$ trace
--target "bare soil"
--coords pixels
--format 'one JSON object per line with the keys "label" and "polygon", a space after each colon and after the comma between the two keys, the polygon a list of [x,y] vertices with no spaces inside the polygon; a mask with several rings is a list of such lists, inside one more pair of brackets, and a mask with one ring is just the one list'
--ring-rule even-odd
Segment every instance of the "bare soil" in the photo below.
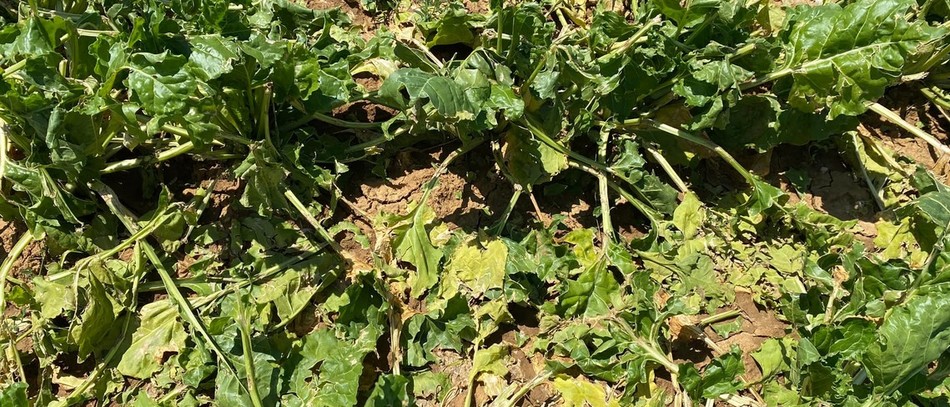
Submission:
{"label": "bare soil", "polygon": [[359,4],[359,0],[307,0],[306,5],[310,8],[316,10],[323,10],[339,8],[350,16],[354,25],[362,28],[363,38],[370,38],[378,25],[375,18],[360,8]]}
{"label": "bare soil", "polygon": [[[34,275],[42,271],[46,258],[47,251],[45,242],[41,240],[35,241],[28,245],[14,263],[10,272],[10,277],[25,281],[29,286],[30,280],[29,276]],[[20,238],[23,233],[27,230],[25,226],[19,223],[0,219],[0,262],[6,259],[13,247]]]}
{"label": "bare soil", "polygon": [[[438,220],[447,224],[450,230],[461,230],[471,233],[498,222],[514,191],[512,184],[497,169],[488,146],[482,146],[459,158],[449,166],[447,172],[441,176],[427,203],[435,212]],[[362,215],[355,214],[347,219],[358,225],[366,235],[373,236],[372,220],[382,213],[406,214],[410,204],[419,200],[423,194],[424,186],[435,174],[435,170],[452,150],[448,145],[427,150],[407,150],[392,158],[386,169],[386,178],[375,174],[369,165],[355,164],[340,183],[343,195]],[[563,217],[562,223],[569,228],[593,227],[597,225],[590,202],[596,202],[593,197],[582,194],[567,193],[554,196],[542,196],[543,191],[535,191],[541,214],[537,213],[525,193],[510,216],[508,223],[514,225],[528,224],[541,218],[548,222],[555,216]],[[624,206],[620,205],[617,211],[620,224],[633,233],[637,230],[636,221]],[[358,247],[344,239],[343,246],[360,252]],[[360,259],[369,263],[371,257]],[[365,249],[361,255],[370,256]]]}
{"label": "bare soil", "polygon": [[[790,194],[790,203],[801,201],[815,209],[843,220],[858,220],[871,223],[877,219],[874,199],[864,182],[856,178],[852,170],[831,143],[811,144],[803,147],[789,146],[778,147],[771,155],[771,169],[768,179],[775,185],[781,185]],[[792,186],[789,177],[790,171],[804,171],[810,179],[809,187],[799,195]]]}
{"label": "bare soil", "polygon": [[20,227],[17,223],[0,219],[0,253],[5,260],[9,252],[15,244],[21,232],[22,227]]}

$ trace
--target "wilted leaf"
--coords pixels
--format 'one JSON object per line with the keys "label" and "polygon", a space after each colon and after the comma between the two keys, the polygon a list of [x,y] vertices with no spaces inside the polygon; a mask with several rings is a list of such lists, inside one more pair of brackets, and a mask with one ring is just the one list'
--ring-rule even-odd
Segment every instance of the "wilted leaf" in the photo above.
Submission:
{"label": "wilted leaf", "polygon": [[177,352],[185,346],[185,341],[188,336],[182,324],[178,319],[178,310],[176,305],[168,299],[150,303],[143,306],[141,313],[141,322],[133,334],[130,346],[122,355],[117,367],[118,371],[124,375],[142,379],[148,378],[162,367],[166,352]]}
{"label": "wilted leaf", "polygon": [[548,181],[567,167],[567,157],[534,138],[530,133],[512,128],[505,135],[505,141],[504,156],[507,162],[508,169],[517,182],[523,185],[531,185],[540,184]]}
{"label": "wilted leaf", "polygon": [[508,346],[500,343],[491,346],[485,349],[480,349],[476,351],[472,368],[474,373],[489,373],[501,376],[505,375],[509,371],[505,364],[505,360],[509,353]]}
{"label": "wilted leaf", "polygon": [[69,333],[79,345],[79,359],[84,359],[94,350],[102,349],[107,345],[102,342],[116,327],[114,323],[115,317],[112,301],[101,282],[91,274],[89,280],[89,286],[87,290],[88,302],[82,316],[81,322]]}

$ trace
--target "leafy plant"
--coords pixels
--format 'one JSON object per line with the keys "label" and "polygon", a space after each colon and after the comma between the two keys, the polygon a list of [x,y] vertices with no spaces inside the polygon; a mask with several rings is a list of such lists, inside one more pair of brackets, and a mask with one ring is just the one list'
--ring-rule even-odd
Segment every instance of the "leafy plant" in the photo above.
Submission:
{"label": "leafy plant", "polygon": [[[948,27],[943,3],[900,0],[860,0],[788,7],[772,2],[650,0],[627,5],[490,1],[482,12],[471,12],[462,2],[426,3],[407,19],[403,3],[363,1],[362,8],[395,22],[367,37],[341,9],[313,10],[291,1],[31,1],[0,6],[0,218],[19,235],[6,244],[0,273],[2,405],[76,405],[88,402],[145,405],[401,405],[435,403],[518,405],[539,385],[566,405],[693,405],[723,399],[735,405],[942,405],[948,398],[950,189],[926,168],[890,152],[880,140],[855,131],[873,113],[933,146],[938,155],[950,153],[943,142],[880,103],[895,85],[918,92],[948,118]],[[840,150],[881,211],[872,244],[861,243],[856,221],[821,212],[787,193],[764,171],[747,169],[749,158],[777,156],[791,145]],[[512,191],[505,208],[488,208],[491,226],[454,228],[439,216],[439,180],[477,154]],[[405,153],[435,146],[449,150],[397,213],[367,212],[346,195],[370,169],[379,176]],[[594,203],[595,227],[575,226],[541,208],[572,192]],[[807,170],[784,174],[803,197],[810,181]],[[722,346],[733,334],[757,338],[754,348]],[[365,104],[386,113],[371,117],[352,113]],[[23,265],[37,252],[47,253],[45,264]],[[633,222],[643,232],[634,237],[620,231]]]}

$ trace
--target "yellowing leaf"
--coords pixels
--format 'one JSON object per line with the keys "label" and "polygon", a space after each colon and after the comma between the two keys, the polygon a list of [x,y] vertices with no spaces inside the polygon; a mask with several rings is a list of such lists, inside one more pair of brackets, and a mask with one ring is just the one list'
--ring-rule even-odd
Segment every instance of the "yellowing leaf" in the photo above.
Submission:
{"label": "yellowing leaf", "polygon": [[910,231],[910,219],[904,218],[898,225],[885,220],[878,221],[875,225],[878,233],[873,242],[881,251],[880,255],[887,260],[904,257],[907,252],[906,247],[915,245],[916,241]]}
{"label": "yellowing leaf", "polygon": [[477,350],[473,360],[472,374],[484,373],[486,372],[501,376],[507,373],[508,369],[505,365],[505,359],[509,353],[507,345],[501,343],[493,345],[486,349]]}
{"label": "yellowing leaf", "polygon": [[34,284],[35,296],[40,302],[40,316],[44,319],[51,319],[56,317],[62,313],[64,309],[71,308],[75,302],[75,298],[72,291],[68,285],[69,281],[65,280],[49,280],[45,278],[38,278],[33,281]]}
{"label": "yellowing leaf", "polygon": [[505,322],[510,322],[512,317],[507,308],[507,301],[504,300],[504,296],[482,305],[475,310],[474,317],[479,321],[477,330],[479,340],[486,338],[497,330],[498,326]]}
{"label": "yellowing leaf", "polygon": [[705,220],[705,211],[696,195],[692,193],[687,193],[684,198],[683,202],[676,208],[673,214],[673,224],[682,231],[686,239],[690,239],[695,236]]}
{"label": "yellowing leaf", "polygon": [[778,248],[770,248],[768,254],[769,258],[768,260],[770,265],[782,274],[789,275],[800,274],[804,266],[804,257],[801,251],[790,245],[785,245]]}
{"label": "yellowing leaf", "polygon": [[763,343],[758,351],[752,353],[752,356],[760,366],[763,378],[769,378],[784,367],[788,367],[784,359],[784,351],[782,342],[774,338],[770,338]]}
{"label": "yellowing leaf", "polygon": [[579,229],[570,232],[565,236],[564,241],[574,244],[573,253],[577,257],[579,262],[585,267],[589,267],[599,260],[599,256],[597,250],[594,246],[594,231],[591,229]]}
{"label": "yellowing leaf", "polygon": [[559,391],[564,401],[564,407],[608,407],[619,406],[619,402],[612,399],[608,399],[605,388],[593,383],[582,377],[574,378],[565,377],[556,377],[553,381],[555,389]]}
{"label": "yellowing leaf", "polygon": [[449,274],[457,274],[459,280],[477,294],[480,295],[493,288],[502,288],[504,281],[507,256],[507,246],[500,240],[495,240],[486,245],[484,250],[479,249],[473,242],[467,245],[457,248],[446,270]]}

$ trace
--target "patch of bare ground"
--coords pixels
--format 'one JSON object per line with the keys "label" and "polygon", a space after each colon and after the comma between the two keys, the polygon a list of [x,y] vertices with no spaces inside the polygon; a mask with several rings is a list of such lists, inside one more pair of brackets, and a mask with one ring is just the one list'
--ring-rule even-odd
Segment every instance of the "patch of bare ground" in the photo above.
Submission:
{"label": "patch of bare ground", "polygon": [[[792,146],[782,146],[771,154],[770,171],[767,178],[775,185],[779,185],[788,191],[790,196],[790,203],[803,202],[815,209],[829,214],[843,220],[856,220],[870,222],[876,220],[877,209],[873,197],[862,180],[857,179],[852,170],[844,160],[832,143],[814,143],[802,147]],[[792,182],[793,173],[804,176],[808,184],[806,191],[797,191]]]}
{"label": "patch of bare ground", "polygon": [[[535,378],[538,373],[542,371],[545,362],[542,355],[535,353],[526,353],[527,346],[519,347],[513,330],[503,334],[503,342],[511,348],[507,364],[508,372],[503,378],[486,373],[479,376],[475,383],[474,397],[475,405],[487,405],[509,385],[520,386]],[[463,407],[468,389],[468,380],[472,364],[471,358],[460,355],[452,351],[436,350],[435,353],[441,361],[431,367],[432,372],[446,375],[453,387],[443,400],[425,399],[415,400],[418,406],[440,406]],[[557,396],[556,391],[546,382],[531,389],[516,405],[529,407],[550,405]],[[529,334],[521,330],[522,334]]]}
{"label": "patch of bare ground", "polygon": [[488,1],[482,0],[470,1],[472,0],[464,0],[463,2],[465,6],[468,11],[474,14],[484,14],[490,12],[490,5]]}
{"label": "patch of bare ground", "polygon": [[857,222],[857,238],[869,245],[878,234],[874,224],[880,217],[874,198],[864,181],[857,178],[856,171],[843,159],[842,154],[834,143],[828,141],[799,146],[783,145],[754,159],[749,167],[753,172],[762,176],[771,184],[780,188],[789,195],[789,204],[803,203],[813,209],[846,221],[853,220]]}
{"label": "patch of bare ground", "polygon": [[[207,163],[197,162],[185,156],[163,169],[167,184],[176,198],[188,202],[195,201],[196,207],[204,207],[199,222],[204,227],[217,229],[218,234],[225,235],[233,220],[239,214],[235,205],[243,192],[244,184],[229,172],[229,167],[221,163]],[[199,264],[207,267],[211,262],[226,263],[230,256],[227,241],[215,241],[208,244],[189,246],[175,253],[176,261],[175,270],[179,278],[191,277],[190,269]],[[196,198],[202,189],[209,195]],[[206,204],[199,202],[207,198]]]}
{"label": "patch of bare ground", "polygon": [[[46,258],[46,244],[40,239],[29,244],[14,262],[10,274],[11,278],[22,280],[29,285],[29,276],[37,274],[42,271]],[[13,247],[27,229],[25,226],[17,222],[0,219],[0,259],[6,260]]]}
{"label": "patch of bare ground", "polygon": [[0,219],[0,254],[4,260],[5,259],[19,237],[22,228],[16,222]]}
{"label": "patch of bare ground", "polygon": [[374,17],[363,10],[360,6],[359,0],[306,0],[306,6],[314,10],[326,10],[335,8],[339,8],[344,12],[349,15],[354,25],[360,27],[363,37],[368,39],[372,36],[377,27],[376,21]]}
{"label": "patch of bare ground", "polygon": [[[874,222],[880,218],[879,211],[865,182],[857,177],[857,173],[843,157],[843,153],[831,142],[817,142],[802,146],[783,145],[763,154],[738,154],[740,161],[753,172],[763,177],[789,194],[791,205],[801,201],[812,208],[844,220],[856,220],[858,224],[857,237],[869,245],[878,234]],[[942,155],[932,146],[896,125],[886,121],[871,112],[861,117],[862,125],[858,130],[863,134],[880,140],[883,145],[897,154],[911,159],[932,172],[940,182],[950,183],[950,156]],[[890,90],[881,102],[907,121],[929,133],[944,144],[950,144],[948,133],[950,124],[940,111],[916,90],[909,87],[898,87]],[[740,188],[741,180],[714,160],[708,160],[702,164],[703,168],[699,181],[727,189]],[[794,185],[793,178],[806,181],[807,185],[801,190],[801,185]]]}
{"label": "patch of bare ground", "polygon": [[[669,324],[673,337],[672,348],[672,356],[679,361],[692,363],[698,368],[702,368],[709,364],[713,359],[735,347],[739,347],[744,367],[744,374],[740,377],[741,381],[750,384],[758,382],[762,377],[762,372],[752,354],[760,349],[763,343],[770,338],[781,338],[792,333],[791,326],[779,319],[777,313],[772,310],[762,308],[754,302],[752,293],[743,289],[736,289],[736,302],[732,306],[718,310],[718,313],[738,311],[742,329],[725,337],[721,336],[710,325],[699,327],[698,322],[712,315],[702,314],[688,317],[682,316],[670,318]],[[758,398],[754,386],[748,391],[754,398]]]}
{"label": "patch of bare ground", "polygon": [[[514,191],[512,184],[498,171],[488,146],[482,146],[457,159],[440,178],[427,203],[434,211],[438,220],[445,223],[452,230],[460,230],[470,233],[492,225],[499,220]],[[431,180],[436,170],[450,152],[449,148],[437,147],[431,151],[406,150],[393,157],[386,168],[386,177],[374,174],[368,164],[357,164],[339,181],[343,195],[360,215],[353,215],[346,219],[355,223],[368,237],[373,235],[371,222],[381,213],[406,214],[411,202],[417,202],[422,196],[425,184]],[[597,202],[591,195],[574,191],[546,195],[539,189],[534,192],[540,213],[536,210],[527,194],[523,194],[508,220],[508,224],[525,225],[542,219],[547,223],[558,215],[566,227],[572,229],[597,226],[591,202]],[[371,256],[368,250],[359,247],[349,236],[340,243],[345,247],[355,250],[364,262],[371,263]],[[620,219],[636,217],[621,207],[617,212]],[[632,232],[636,228],[627,225],[626,229]]]}

